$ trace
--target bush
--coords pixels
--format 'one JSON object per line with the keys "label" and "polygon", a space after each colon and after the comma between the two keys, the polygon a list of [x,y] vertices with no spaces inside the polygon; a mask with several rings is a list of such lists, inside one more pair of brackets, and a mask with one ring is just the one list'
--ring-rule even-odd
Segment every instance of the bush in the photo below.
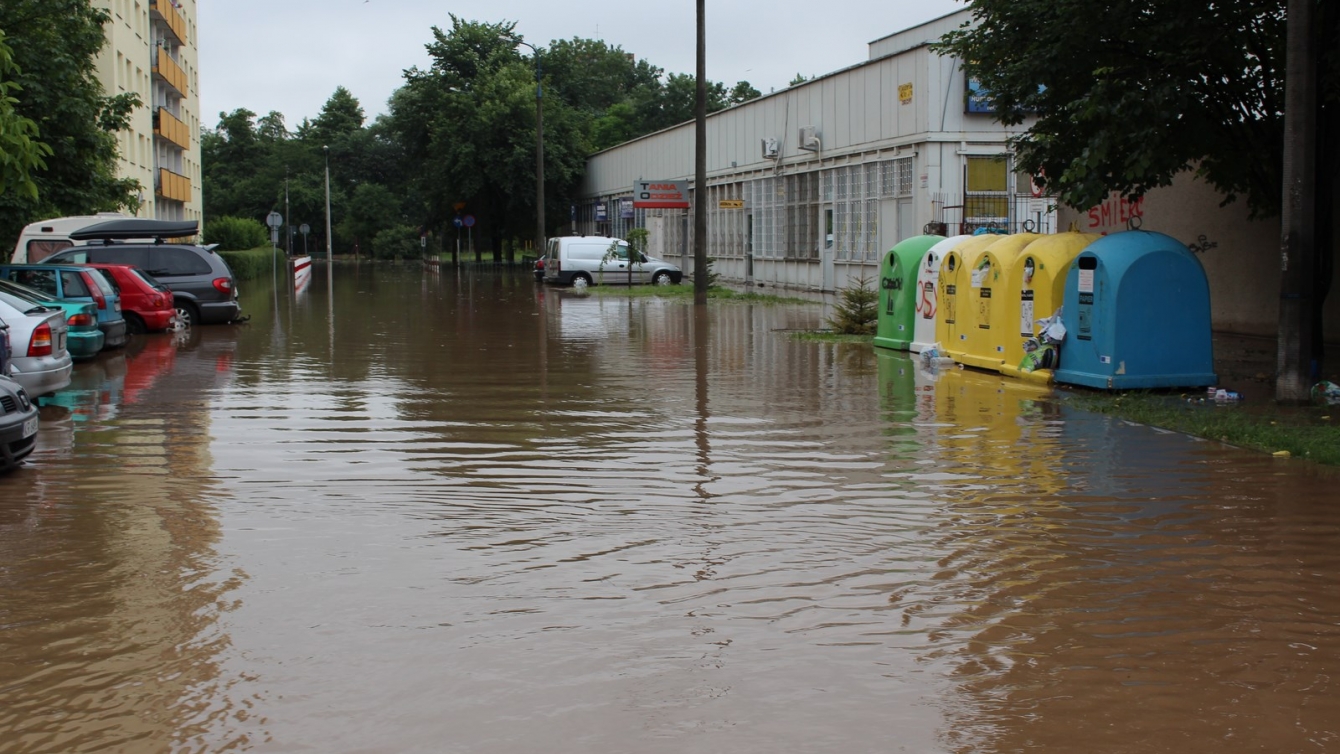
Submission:
{"label": "bush", "polygon": [[392,259],[398,256],[403,257],[418,257],[423,253],[417,228],[406,225],[396,225],[378,232],[373,240],[372,249],[374,257],[380,259]]}
{"label": "bush", "polygon": [[266,227],[258,221],[246,218],[224,216],[210,221],[204,229],[205,244],[218,244],[218,250],[235,251],[247,250],[267,245],[270,240]]}
{"label": "bush", "polygon": [[[281,252],[276,252],[268,243],[264,246],[241,251],[231,251],[219,252],[237,280],[249,280],[271,275],[276,264],[282,267],[287,264]],[[280,256],[279,260],[272,260],[272,256]]]}
{"label": "bush", "polygon": [[871,335],[875,333],[877,328],[879,292],[872,287],[870,279],[863,275],[856,280],[856,285],[841,290],[841,302],[835,306],[834,317],[828,321],[837,333],[847,334]]}

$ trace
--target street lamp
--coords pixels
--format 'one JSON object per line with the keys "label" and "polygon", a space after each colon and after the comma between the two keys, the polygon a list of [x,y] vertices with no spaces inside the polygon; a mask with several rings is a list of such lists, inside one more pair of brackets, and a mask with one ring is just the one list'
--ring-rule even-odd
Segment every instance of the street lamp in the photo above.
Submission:
{"label": "street lamp", "polygon": [[333,261],[332,250],[330,204],[329,150],[329,146],[323,146],[323,151],[325,159],[325,216],[327,248],[327,260],[328,264]]}
{"label": "street lamp", "polygon": [[536,140],[537,210],[536,243],[536,255],[540,256],[544,254],[545,234],[544,166],[543,148],[542,87],[542,76],[540,50],[527,42],[515,39],[515,43],[532,49],[535,65],[537,90],[536,88],[537,117]]}

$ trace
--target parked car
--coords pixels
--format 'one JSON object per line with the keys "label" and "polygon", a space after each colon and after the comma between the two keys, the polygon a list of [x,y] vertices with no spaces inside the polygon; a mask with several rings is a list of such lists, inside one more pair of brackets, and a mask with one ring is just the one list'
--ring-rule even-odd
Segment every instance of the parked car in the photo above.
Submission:
{"label": "parked car", "polygon": [[111,277],[120,294],[122,311],[129,332],[133,334],[164,331],[170,329],[176,321],[176,311],[171,290],[146,272],[136,267],[120,264],[91,263],[86,266],[100,270]]}
{"label": "parked car", "polygon": [[28,394],[22,386],[11,378],[0,374],[0,472],[7,472],[17,467],[35,448],[39,422],[37,408],[31,401]]}
{"label": "parked car", "polygon": [[76,265],[43,263],[30,265],[0,264],[0,277],[40,291],[56,299],[72,301],[91,302],[96,305],[97,325],[104,335],[103,349],[122,348],[127,340],[126,323],[121,311],[120,299],[115,289],[105,276],[92,269]]}
{"label": "parked car", "polygon": [[546,282],[567,285],[582,281],[588,284],[625,284],[629,282],[630,254],[631,258],[631,282],[635,284],[650,283],[660,285],[679,284],[684,274],[676,265],[630,250],[626,241],[598,236],[569,236],[550,239],[546,248],[544,278]]}
{"label": "parked car", "polygon": [[171,244],[106,243],[72,247],[52,256],[49,261],[67,264],[120,264],[138,267],[170,288],[177,317],[187,327],[200,324],[233,322],[239,318],[241,311],[233,275],[224,260],[217,253],[199,246]]}
{"label": "parked car", "polygon": [[37,306],[63,310],[67,325],[67,349],[74,360],[82,360],[95,357],[102,349],[105,337],[98,325],[95,304],[76,301],[64,301],[50,297],[39,291],[0,279],[0,298],[16,308],[25,310]]}
{"label": "parked car", "polygon": [[543,282],[545,275],[545,258],[541,256],[536,259],[533,272],[536,282]]}
{"label": "parked car", "polygon": [[30,396],[38,397],[52,393],[67,386],[71,381],[72,360],[66,346],[68,328],[63,311],[40,305],[21,310],[0,299],[0,320],[7,324],[11,343],[10,376],[23,387]]}

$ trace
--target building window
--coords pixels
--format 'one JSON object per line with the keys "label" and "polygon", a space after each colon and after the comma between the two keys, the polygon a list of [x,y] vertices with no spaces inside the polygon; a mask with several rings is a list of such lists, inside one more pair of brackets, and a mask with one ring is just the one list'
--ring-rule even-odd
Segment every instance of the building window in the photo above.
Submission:
{"label": "building window", "polygon": [[964,233],[982,227],[992,227],[1009,228],[1009,160],[1008,155],[966,156],[964,171]]}
{"label": "building window", "polygon": [[786,224],[787,232],[785,257],[789,259],[809,260],[817,257],[817,227],[819,203],[819,182],[820,176],[817,172],[786,176]]}

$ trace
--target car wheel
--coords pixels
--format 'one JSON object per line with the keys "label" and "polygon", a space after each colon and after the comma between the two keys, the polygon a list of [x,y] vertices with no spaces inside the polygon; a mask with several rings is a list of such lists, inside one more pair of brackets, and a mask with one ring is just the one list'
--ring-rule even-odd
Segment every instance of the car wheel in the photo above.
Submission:
{"label": "car wheel", "polygon": [[573,285],[590,285],[592,282],[592,278],[585,273],[580,273],[580,272],[573,275],[572,282]]}
{"label": "car wheel", "polygon": [[673,284],[673,279],[669,272],[665,271],[659,271],[653,275],[653,284],[660,286],[667,286]]}
{"label": "car wheel", "polygon": [[146,333],[147,329],[145,323],[141,317],[134,313],[128,312],[122,312],[126,323],[127,333],[133,335],[142,335]]}
{"label": "car wheel", "polygon": [[199,323],[199,312],[196,306],[188,301],[179,300],[175,302],[176,313],[179,321],[184,329],[189,329]]}

